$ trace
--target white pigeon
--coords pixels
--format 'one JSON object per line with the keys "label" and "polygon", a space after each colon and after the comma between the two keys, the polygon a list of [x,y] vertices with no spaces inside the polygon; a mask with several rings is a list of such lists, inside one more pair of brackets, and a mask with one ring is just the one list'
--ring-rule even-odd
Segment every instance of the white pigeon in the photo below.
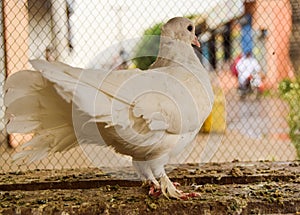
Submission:
{"label": "white pigeon", "polygon": [[50,154],[68,150],[80,143],[93,143],[113,148],[117,153],[131,156],[133,165],[143,180],[151,185],[149,195],[158,195],[162,193],[168,198],[185,198],[190,194],[184,193],[177,188],[176,184],[171,182],[164,170],[164,166],[171,157],[178,154],[193,141],[204,121],[212,110],[213,93],[207,71],[203,67],[193,51],[192,44],[200,46],[195,33],[195,26],[188,18],[176,17],[169,20],[162,28],[159,53],[157,59],[147,71],[136,69],[103,72],[105,71],[75,68],[59,62],[49,62],[41,60],[34,60],[30,62],[37,71],[24,70],[9,76],[6,82],[5,106],[7,106],[6,115],[8,119],[7,129],[8,133],[33,133],[33,138],[22,146],[22,150],[13,157],[18,160],[30,157],[29,161],[39,160]]}

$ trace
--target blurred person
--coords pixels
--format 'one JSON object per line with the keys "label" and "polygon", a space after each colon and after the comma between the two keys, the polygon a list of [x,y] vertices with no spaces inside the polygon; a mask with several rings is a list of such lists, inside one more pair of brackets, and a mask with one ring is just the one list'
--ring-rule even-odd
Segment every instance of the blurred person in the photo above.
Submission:
{"label": "blurred person", "polygon": [[233,76],[237,78],[238,76],[238,72],[236,66],[239,61],[242,57],[244,55],[240,54],[233,60],[233,61],[231,65],[230,66],[230,70]]}
{"label": "blurred person", "polygon": [[252,54],[251,52],[248,52],[240,58],[236,65],[236,69],[238,73],[238,77],[239,89],[241,91],[241,95],[242,97],[246,95],[247,93],[251,92],[252,88],[257,88],[260,93],[262,90],[262,77],[261,70],[262,70],[260,65],[256,59]]}

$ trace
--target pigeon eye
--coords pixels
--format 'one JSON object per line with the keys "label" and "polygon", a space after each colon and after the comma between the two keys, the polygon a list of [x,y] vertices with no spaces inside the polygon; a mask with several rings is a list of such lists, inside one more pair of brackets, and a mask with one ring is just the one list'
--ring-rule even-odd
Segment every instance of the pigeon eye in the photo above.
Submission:
{"label": "pigeon eye", "polygon": [[191,32],[193,30],[193,26],[191,25],[190,24],[187,28],[187,30]]}

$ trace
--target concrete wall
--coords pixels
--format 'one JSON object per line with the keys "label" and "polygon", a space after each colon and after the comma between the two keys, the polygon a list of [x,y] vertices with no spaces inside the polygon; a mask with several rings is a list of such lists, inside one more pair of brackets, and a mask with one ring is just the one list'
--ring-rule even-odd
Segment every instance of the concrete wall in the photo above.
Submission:
{"label": "concrete wall", "polygon": [[5,49],[4,42],[3,19],[3,14],[2,5],[0,8],[0,69],[0,96],[0,140],[0,146],[1,144],[1,143],[5,143],[6,137],[6,133],[4,121],[4,115],[5,109],[3,106],[3,96],[1,95],[4,95],[3,87],[6,74],[5,63]]}
{"label": "concrete wall", "polygon": [[266,51],[267,69],[266,86],[272,88],[277,88],[279,81],[287,77],[294,78],[293,69],[289,56],[290,38],[292,27],[292,11],[291,9],[290,0],[268,0],[270,1],[263,0],[256,0],[255,4],[253,4],[253,27],[257,29],[267,29],[267,35],[265,43]]}
{"label": "concrete wall", "polygon": [[[7,75],[8,75],[23,69],[30,68],[29,61],[28,62],[29,45],[28,41],[29,37],[29,33],[28,28],[29,24],[28,19],[28,4],[27,0],[14,1],[10,0],[4,0],[3,3],[4,25],[5,51],[5,66]],[[18,145],[18,143],[24,140],[24,136],[16,134],[17,135],[10,135],[10,145],[14,147]],[[1,107],[3,108],[3,104]]]}
{"label": "concrete wall", "polygon": [[51,4],[50,0],[38,0],[40,1],[32,0],[28,0],[29,15],[29,27],[28,25],[29,33],[29,59],[45,59],[45,53],[47,46],[52,46],[52,38],[51,27],[52,23],[51,18]]}
{"label": "concrete wall", "polygon": [[15,1],[7,0],[3,0],[4,25],[5,46],[6,58],[6,65],[7,73],[10,74],[29,67],[28,58],[28,48],[29,50],[28,41],[28,36],[29,38],[28,29],[28,8],[27,10],[28,5],[26,0]]}

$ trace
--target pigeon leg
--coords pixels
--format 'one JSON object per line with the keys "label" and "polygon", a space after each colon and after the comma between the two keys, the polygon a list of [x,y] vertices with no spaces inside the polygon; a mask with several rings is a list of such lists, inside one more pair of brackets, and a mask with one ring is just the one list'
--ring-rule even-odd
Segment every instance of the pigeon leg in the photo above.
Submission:
{"label": "pigeon leg", "polygon": [[[170,180],[167,176],[168,175],[165,175],[160,178],[161,187],[161,191],[165,197],[170,198],[168,197],[180,199],[183,192],[180,190],[178,190],[174,184]],[[175,184],[178,185],[176,182]]]}
{"label": "pigeon leg", "polygon": [[184,193],[184,192],[176,188],[181,185],[180,184],[176,182],[171,182],[169,178],[165,175],[166,176],[161,177],[161,191],[167,198],[172,197],[170,198],[175,198],[179,199],[186,200],[190,198],[196,197],[200,196],[200,194],[195,192],[188,193]]}

